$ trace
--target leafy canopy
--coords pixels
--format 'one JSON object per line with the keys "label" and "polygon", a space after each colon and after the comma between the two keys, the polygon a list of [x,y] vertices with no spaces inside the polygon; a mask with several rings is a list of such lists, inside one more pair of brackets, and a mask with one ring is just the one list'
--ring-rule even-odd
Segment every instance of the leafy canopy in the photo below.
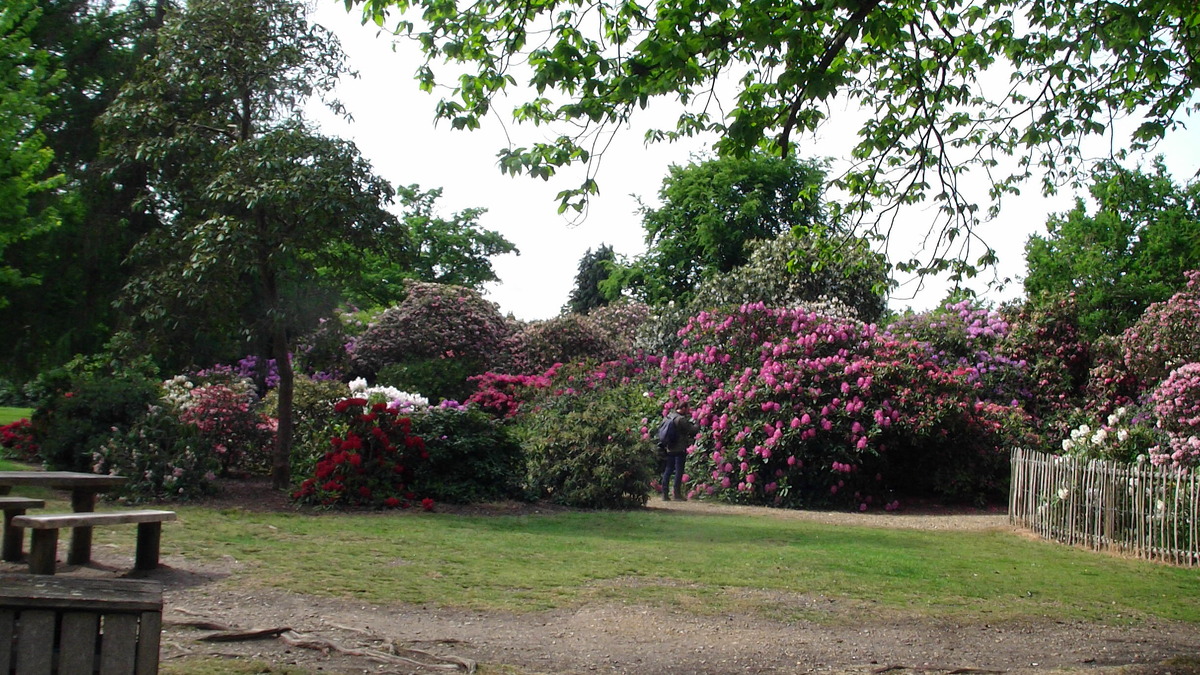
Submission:
{"label": "leafy canopy", "polygon": [[743,158],[726,157],[694,162],[684,166],[672,166],[659,191],[660,207],[641,209],[648,251],[628,266],[618,266],[602,286],[609,295],[617,288],[625,288],[650,305],[690,299],[701,280],[730,271],[748,262],[750,241],[772,239],[784,232],[823,226],[827,218],[822,200],[824,171],[813,163],[755,153]]}
{"label": "leafy canopy", "polygon": [[[59,224],[56,210],[38,199],[61,185],[63,177],[48,173],[54,152],[45,145],[45,137],[39,123],[50,111],[53,88],[64,74],[52,68],[48,53],[34,47],[30,35],[41,14],[34,0],[17,0],[6,3],[0,11],[0,255],[11,244],[47,230]],[[0,290],[38,282],[9,261],[0,258]],[[0,293],[0,307],[7,305],[6,295]]]}
{"label": "leafy canopy", "polygon": [[1165,301],[1185,282],[1185,271],[1200,268],[1200,181],[1181,187],[1172,180],[1160,158],[1154,165],[1152,173],[1125,169],[1108,162],[1095,171],[1090,193],[1098,208],[1091,214],[1081,198],[1070,212],[1049,218],[1045,235],[1032,235],[1026,245],[1027,277],[1024,283],[1026,293],[1032,297],[1042,292],[1065,294],[1074,291],[1082,328],[1090,340],[1102,335],[1117,335],[1133,324],[1152,303]]}
{"label": "leafy canopy", "polygon": [[[331,33],[308,22],[304,6],[290,0],[192,0],[185,10],[169,15],[159,34],[157,55],[146,60],[103,118],[104,135],[114,164],[147,163],[147,180],[142,209],[160,225],[139,243],[133,259],[140,269],[127,285],[124,301],[160,341],[183,321],[221,337],[241,331],[278,362],[279,371],[279,423],[272,470],[274,486],[284,487],[289,479],[293,378],[289,358],[296,335],[328,310],[335,293],[347,284],[337,276],[358,274],[354,245],[399,258],[406,252],[406,230],[385,208],[395,196],[392,187],[376,176],[352,143],[315,134],[307,127],[301,110],[310,96],[326,96],[347,69],[344,53]],[[333,279],[319,275],[318,270],[333,270]]]}
{"label": "leafy canopy", "polygon": [[[860,0],[731,2],[726,0],[479,0],[346,0],[347,9],[360,5],[365,19],[414,38],[428,59],[417,75],[423,90],[447,89],[436,114],[456,128],[473,129],[508,94],[517,121],[551,127],[549,139],[499,151],[501,170],[547,178],[567,164],[596,161],[611,134],[656,99],[679,105],[674,125],[647,131],[649,142],[713,133],[719,155],[743,156],[762,146],[784,156],[833,117],[830,106],[835,97],[867,112],[851,150],[852,165],[835,183],[850,195],[849,211],[874,214],[868,222],[885,233],[900,207],[929,198],[940,207],[929,233],[936,245],[928,260],[906,260],[902,268],[968,275],[996,258],[990,247],[972,261],[981,201],[995,214],[1001,197],[1038,172],[1047,191],[1075,176],[1084,163],[1080,145],[1086,138],[1114,134],[1113,121],[1135,115],[1143,120],[1127,143],[1112,139],[1117,148],[1146,149],[1181,124],[1180,115],[1200,108],[1195,92],[1200,74],[1200,6],[1192,0]],[[577,206],[598,188],[591,168],[580,187],[560,193],[562,209]],[[971,166],[982,169],[992,184],[984,201],[959,182]],[[1004,158],[1015,158],[1015,169],[998,167]]]}

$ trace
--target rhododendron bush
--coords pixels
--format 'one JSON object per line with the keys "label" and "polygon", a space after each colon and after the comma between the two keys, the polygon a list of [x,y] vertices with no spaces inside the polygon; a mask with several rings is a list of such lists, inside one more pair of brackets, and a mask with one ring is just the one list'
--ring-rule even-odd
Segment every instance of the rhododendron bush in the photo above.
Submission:
{"label": "rhododendron bush", "polygon": [[180,375],[163,383],[163,399],[182,423],[195,427],[200,441],[216,457],[223,475],[242,473],[264,473],[269,465],[269,455],[277,423],[275,419],[259,412],[256,390],[248,378],[216,368],[193,376]]}
{"label": "rhododendron bush", "polygon": [[[377,508],[405,508],[417,502],[420,498],[410,490],[414,469],[429,458],[422,439],[412,433],[412,420],[384,402],[371,404],[364,398],[348,398],[337,403],[333,411],[345,425],[345,433],[331,438],[329,451],[316,463],[314,474],[302,482],[292,497],[302,503],[323,506],[361,506]],[[433,509],[432,499],[420,499],[423,508]]]}
{"label": "rhododendron bush", "polygon": [[1167,464],[1179,468],[1191,468],[1200,465],[1200,362],[1193,362],[1182,366],[1170,372],[1166,379],[1154,390],[1152,397],[1159,427],[1167,436],[1167,443],[1150,449],[1149,456],[1154,464]]}
{"label": "rhododendron bush", "polygon": [[1188,363],[1200,362],[1200,270],[1194,270],[1185,274],[1188,280],[1185,288],[1165,302],[1152,304],[1137,322],[1122,334],[1125,365],[1132,374],[1137,377],[1142,387],[1150,390],[1174,370]]}
{"label": "rhododendron bush", "polygon": [[574,314],[565,314],[546,321],[534,322],[525,327],[506,342],[507,358],[503,365],[509,372],[541,372],[555,364],[590,359],[601,361],[612,360],[620,355],[619,344],[607,330],[589,316]]}
{"label": "rhododendron bush", "polygon": [[209,440],[204,438],[196,426],[183,422],[168,405],[152,405],[129,429],[114,431],[94,454],[91,470],[96,473],[122,475],[129,480],[116,491],[105,495],[129,503],[169,500],[186,500],[214,493],[216,473],[221,466]]}
{"label": "rhododendron bush", "polygon": [[684,348],[662,362],[663,380],[671,386],[666,407],[688,410],[702,427],[702,439],[690,454],[691,494],[714,495],[729,501],[786,506],[839,505],[863,509],[892,505],[895,492],[981,499],[998,496],[1005,488],[1007,452],[1020,438],[1024,413],[1017,407],[979,401],[980,382],[938,366],[921,343],[884,337],[873,325],[834,321],[803,309],[774,310],[755,303],[728,313],[699,313],[681,332]]}
{"label": "rhododendron bush", "polygon": [[401,304],[381,314],[356,341],[351,358],[356,374],[372,377],[385,365],[432,359],[462,359],[469,363],[469,371],[477,373],[486,371],[499,353],[501,345],[511,332],[511,328],[495,304],[485,300],[475,291],[466,288],[428,283],[410,282],[408,286],[408,296]]}

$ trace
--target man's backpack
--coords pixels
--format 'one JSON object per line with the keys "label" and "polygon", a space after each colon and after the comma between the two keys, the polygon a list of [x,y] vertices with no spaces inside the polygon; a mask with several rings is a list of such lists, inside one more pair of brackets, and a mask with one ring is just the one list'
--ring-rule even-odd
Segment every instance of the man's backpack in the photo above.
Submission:
{"label": "man's backpack", "polygon": [[676,419],[674,415],[669,415],[660,425],[656,433],[656,437],[659,448],[666,450],[670,450],[675,444],[678,438],[678,430],[676,424]]}

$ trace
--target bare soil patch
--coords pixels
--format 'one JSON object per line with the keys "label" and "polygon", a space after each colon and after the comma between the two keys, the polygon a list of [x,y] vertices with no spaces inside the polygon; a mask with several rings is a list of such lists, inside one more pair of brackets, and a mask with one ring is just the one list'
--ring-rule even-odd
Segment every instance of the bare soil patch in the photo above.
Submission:
{"label": "bare soil patch", "polygon": [[[536,613],[478,612],[399,604],[380,605],[248,587],[238,583],[239,562],[232,560],[210,565],[168,555],[162,568],[145,576],[165,583],[164,662],[204,655],[263,660],[277,667],[290,664],[331,673],[453,673],[454,664],[426,659],[429,666],[385,664],[363,657],[292,646],[277,638],[214,643],[200,640],[215,632],[195,624],[216,624],[243,629],[290,628],[296,634],[323,639],[347,648],[385,649],[389,642],[406,649],[478,662],[482,673],[539,674],[628,673],[729,675],[747,673],[974,673],[987,672],[1042,673],[1066,671],[1144,675],[1200,673],[1200,632],[1192,625],[1155,622],[1135,624],[1042,621],[951,623],[889,613],[873,614],[868,606],[827,597],[798,595],[780,599],[824,618],[820,621],[775,621],[756,616],[700,616],[632,604],[598,604]],[[931,504],[894,515],[782,511],[705,503],[651,501],[649,508],[694,512],[753,512],[761,517],[809,519],[828,523],[931,529],[975,529],[1008,528],[1006,515],[996,510],[944,509]],[[251,509],[292,509],[286,498],[251,480],[231,484],[210,505]],[[132,566],[131,550],[97,550],[95,564],[59,573],[118,577]],[[473,513],[516,513],[548,510],[541,505],[503,504],[461,510]],[[23,567],[3,563],[0,571],[19,571]]]}

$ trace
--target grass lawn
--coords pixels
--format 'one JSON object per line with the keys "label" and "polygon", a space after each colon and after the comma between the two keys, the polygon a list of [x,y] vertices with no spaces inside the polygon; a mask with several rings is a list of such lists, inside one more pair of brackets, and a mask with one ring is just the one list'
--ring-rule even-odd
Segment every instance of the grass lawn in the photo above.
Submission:
{"label": "grass lawn", "polygon": [[28,418],[34,411],[29,408],[5,407],[0,407],[0,425],[5,425],[21,419]]}
{"label": "grass lawn", "polygon": [[180,507],[180,522],[166,525],[162,551],[214,562],[226,554],[248,565],[238,582],[378,603],[397,602],[521,612],[601,602],[626,602],[679,608],[698,613],[748,612],[779,619],[827,620],[804,612],[798,595],[849,603],[875,615],[886,614],[967,620],[1045,619],[1132,622],[1155,618],[1200,623],[1200,572],[1073,549],[1003,531],[976,532],[895,530],[829,525],[773,517],[642,510],[625,512],[560,512],[515,516],[468,516],[444,514],[340,514],[260,513]]}

